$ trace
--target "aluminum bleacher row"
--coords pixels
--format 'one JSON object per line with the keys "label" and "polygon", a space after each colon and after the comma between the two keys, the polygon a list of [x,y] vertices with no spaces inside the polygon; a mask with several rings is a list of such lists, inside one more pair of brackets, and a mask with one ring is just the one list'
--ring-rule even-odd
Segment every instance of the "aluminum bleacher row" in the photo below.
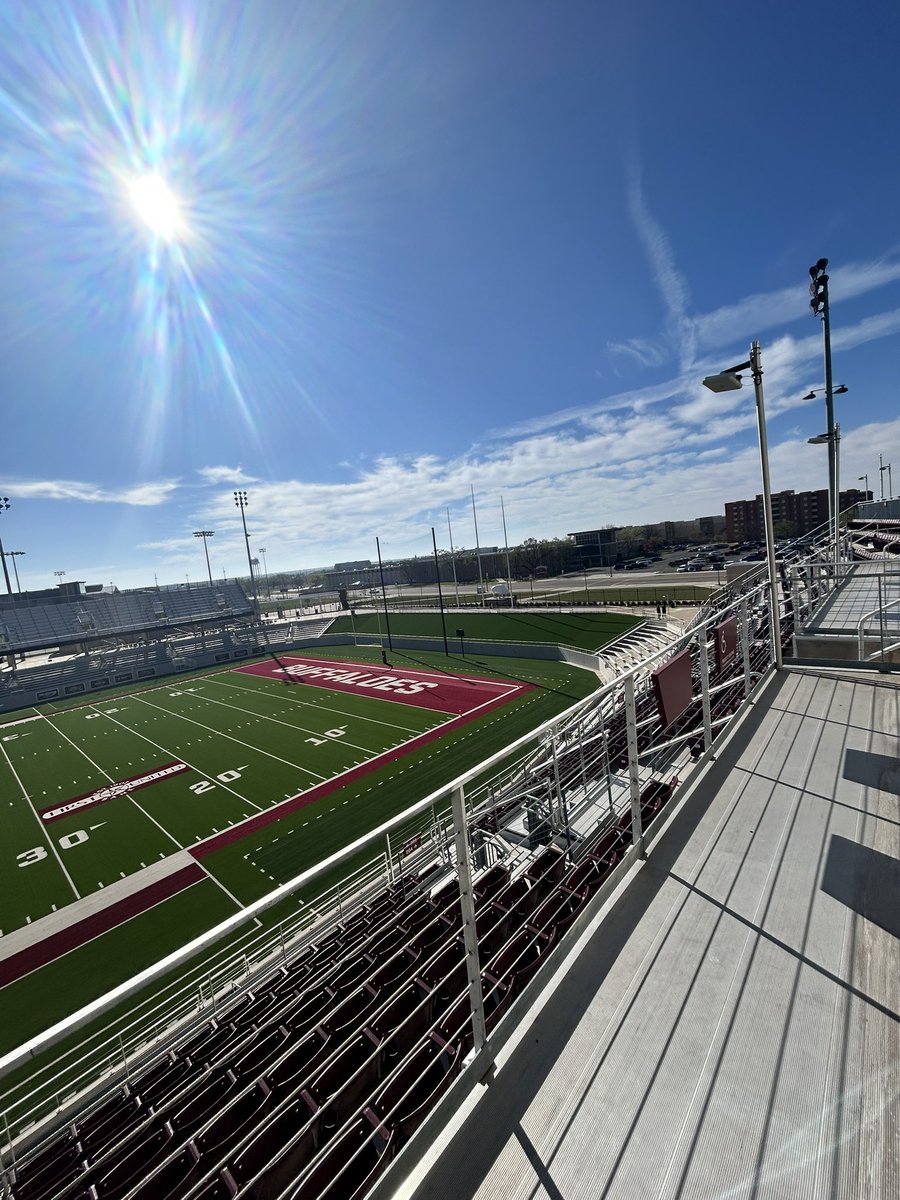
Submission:
{"label": "aluminum bleacher row", "polygon": [[[391,885],[327,936],[234,999],[211,1020],[140,1070],[15,1166],[9,1188],[14,1200],[98,1200],[255,1197],[259,1200],[359,1197],[414,1131],[453,1079],[472,1043],[456,879],[431,896],[416,878]],[[550,844],[514,879],[505,865],[493,865],[476,882],[478,936],[482,955],[486,1022],[492,1028],[561,939],[631,843],[631,810],[608,827],[576,865],[567,866],[564,850]],[[671,796],[675,781],[655,781],[644,789],[641,813],[648,824]]]}
{"label": "aluminum bleacher row", "polygon": [[5,652],[58,646],[124,632],[146,630],[220,617],[250,616],[253,612],[250,603],[238,584],[223,581],[220,585],[138,592],[90,593],[76,599],[52,603],[37,603],[18,600],[0,607],[0,643]]}
{"label": "aluminum bleacher row", "polygon": [[[361,1200],[457,1078],[474,1044],[458,880],[445,863],[439,881],[424,871],[394,880],[353,910],[344,906],[339,922],[291,955],[285,952],[227,997],[218,996],[215,1013],[168,1037],[164,1048],[130,1061],[126,1077],[73,1112],[52,1132],[26,1137],[6,1165],[0,1196],[28,1200]],[[477,935],[486,1028],[495,1029],[620,864],[634,850],[631,800],[615,806],[610,794],[609,810],[587,833],[563,839],[551,818],[531,831],[528,853],[512,852],[495,863],[480,857],[519,801],[505,797],[477,816],[471,829],[472,854],[483,869],[475,879]],[[708,719],[718,723],[737,708],[769,664],[767,608],[756,591],[743,602],[745,651],[719,671],[701,659],[708,651],[707,631],[686,636],[695,678],[694,699],[676,722],[664,729],[647,685],[637,689],[635,730],[643,775],[632,796],[644,829],[664,811],[678,783],[669,743],[695,757],[708,739],[696,680],[710,673]],[[564,737],[529,762],[528,781],[538,793],[574,794],[580,777],[600,783],[629,764],[635,781],[638,762],[629,750],[622,687],[608,690],[603,711],[585,710],[589,746]],[[790,643],[794,617],[786,610],[780,626],[783,644]]]}

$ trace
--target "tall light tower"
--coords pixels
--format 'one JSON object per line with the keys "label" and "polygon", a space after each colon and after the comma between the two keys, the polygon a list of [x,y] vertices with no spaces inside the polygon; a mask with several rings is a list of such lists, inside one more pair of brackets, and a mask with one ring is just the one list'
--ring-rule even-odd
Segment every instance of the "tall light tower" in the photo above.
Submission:
{"label": "tall light tower", "polygon": [[258,616],[259,611],[255,577],[254,575],[245,515],[245,510],[248,505],[248,494],[246,490],[233,492],[235,505],[240,508],[250,579],[251,588],[255,608]]}
{"label": "tall light tower", "polygon": [[215,535],[215,531],[207,530],[192,531],[195,538],[202,538],[203,542],[210,587],[213,584],[209,557],[207,539]]}
{"label": "tall light tower", "polygon": [[15,559],[20,556],[24,556],[26,552],[20,551],[5,551],[5,557],[12,558],[15,577],[17,593],[21,595],[21,588]]}
{"label": "tall light tower", "polygon": [[266,583],[267,599],[271,600],[271,593],[267,566],[266,553],[266,548],[260,548],[257,553],[262,556]]}
{"label": "tall light tower", "polygon": [[[3,570],[8,594],[12,595],[12,590],[10,578],[6,562],[6,557],[3,551],[2,540],[0,540],[0,558],[3,564]],[[8,497],[3,495],[0,499],[0,515],[11,507]]]}
{"label": "tall light tower", "polygon": [[829,512],[831,531],[837,560],[839,539],[839,516],[840,500],[836,490],[836,446],[833,395],[829,295],[828,289],[829,277],[826,272],[829,260],[821,257],[809,270],[810,308],[814,316],[821,316],[823,324],[826,417],[828,445],[829,487]]}

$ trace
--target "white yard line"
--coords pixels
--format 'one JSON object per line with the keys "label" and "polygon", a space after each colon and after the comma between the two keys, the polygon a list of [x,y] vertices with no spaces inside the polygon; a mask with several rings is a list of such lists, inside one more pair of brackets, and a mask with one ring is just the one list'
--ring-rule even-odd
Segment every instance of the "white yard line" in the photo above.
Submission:
{"label": "white yard line", "polygon": [[[285,693],[274,696],[267,692],[263,692],[256,688],[243,686],[216,678],[208,681],[226,687],[230,687],[275,701],[284,700],[302,707],[311,707],[317,711],[332,713],[339,717],[369,722],[416,735],[423,731],[399,725],[372,717],[349,713],[345,710],[322,704],[314,703],[310,700],[304,700]],[[424,712],[429,711],[435,712],[439,710],[424,710],[421,706],[401,705],[401,707],[417,707],[417,711]],[[321,692],[329,690],[321,687],[314,689]],[[454,715],[441,712],[437,715],[445,716]],[[299,679],[292,682],[302,684],[303,680]],[[256,678],[268,678],[263,675]],[[374,696],[370,699],[379,699]]]}
{"label": "white yard line", "polygon": [[[290,722],[261,713],[254,713],[259,719],[282,725],[297,733],[307,734],[320,739],[323,735],[320,731],[302,726],[298,726]],[[380,753],[380,751],[340,738],[340,744],[362,752],[369,756]],[[233,711],[237,711],[247,715],[249,710],[203,695],[202,699],[206,702],[220,705]],[[275,697],[268,696],[253,689],[248,689],[255,695],[260,695],[275,702]],[[352,714],[344,714],[347,721],[355,719]],[[397,729],[401,727],[387,725],[390,728]],[[182,715],[174,712],[174,715]]]}
{"label": "white yard line", "polygon": [[133,697],[138,701],[161,712],[170,717],[175,717],[197,726],[214,735],[231,741],[257,754],[261,754],[290,767],[295,770],[301,771],[322,782],[329,778],[291,761],[270,752],[254,746],[247,742],[206,725],[192,718],[174,712],[170,709],[161,707],[139,697]]}
{"label": "white yard line", "polygon": [[37,823],[41,829],[42,833],[72,889],[76,898],[81,900],[81,895],[63,862],[57,847],[45,824],[40,818],[22,781],[11,761],[5,748],[0,743],[0,750],[3,754],[9,768],[22,792],[23,796],[34,816]]}
{"label": "white yard line", "polygon": [[[178,758],[204,778],[230,793],[243,803],[245,803],[254,808],[259,812],[263,811],[265,807],[256,804],[231,787],[217,779],[213,780],[207,773],[201,770],[179,753]],[[146,735],[118,720],[114,717],[97,709],[103,716],[124,730],[135,735],[166,755],[173,756],[175,752],[155,742]]]}
{"label": "white yard line", "polygon": [[[112,783],[118,782],[115,777],[103,768],[94,760],[75,742],[48,718],[48,721],[52,728],[86,759],[92,766]],[[187,848],[180,842],[139,804],[131,793],[124,793],[132,804],[149,820],[154,824],[181,850]]]}

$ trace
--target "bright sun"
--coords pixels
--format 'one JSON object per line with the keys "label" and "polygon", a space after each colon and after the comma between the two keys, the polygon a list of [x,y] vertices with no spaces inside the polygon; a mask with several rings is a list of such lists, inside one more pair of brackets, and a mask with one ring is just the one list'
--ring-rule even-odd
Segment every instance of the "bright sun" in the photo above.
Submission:
{"label": "bright sun", "polygon": [[152,232],[168,243],[185,233],[185,222],[178,199],[160,176],[154,172],[144,174],[134,179],[128,187],[129,197],[138,215]]}

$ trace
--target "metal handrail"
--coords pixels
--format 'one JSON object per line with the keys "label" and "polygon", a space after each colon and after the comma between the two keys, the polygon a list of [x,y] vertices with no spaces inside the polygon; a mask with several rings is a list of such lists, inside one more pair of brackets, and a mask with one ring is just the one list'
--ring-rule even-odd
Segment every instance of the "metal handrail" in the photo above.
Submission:
{"label": "metal handrail", "polygon": [[858,651],[860,661],[870,661],[896,647],[882,647],[867,660],[865,654],[865,623],[872,617],[883,613],[889,609],[900,604],[900,598],[879,606],[862,616],[857,625]]}

